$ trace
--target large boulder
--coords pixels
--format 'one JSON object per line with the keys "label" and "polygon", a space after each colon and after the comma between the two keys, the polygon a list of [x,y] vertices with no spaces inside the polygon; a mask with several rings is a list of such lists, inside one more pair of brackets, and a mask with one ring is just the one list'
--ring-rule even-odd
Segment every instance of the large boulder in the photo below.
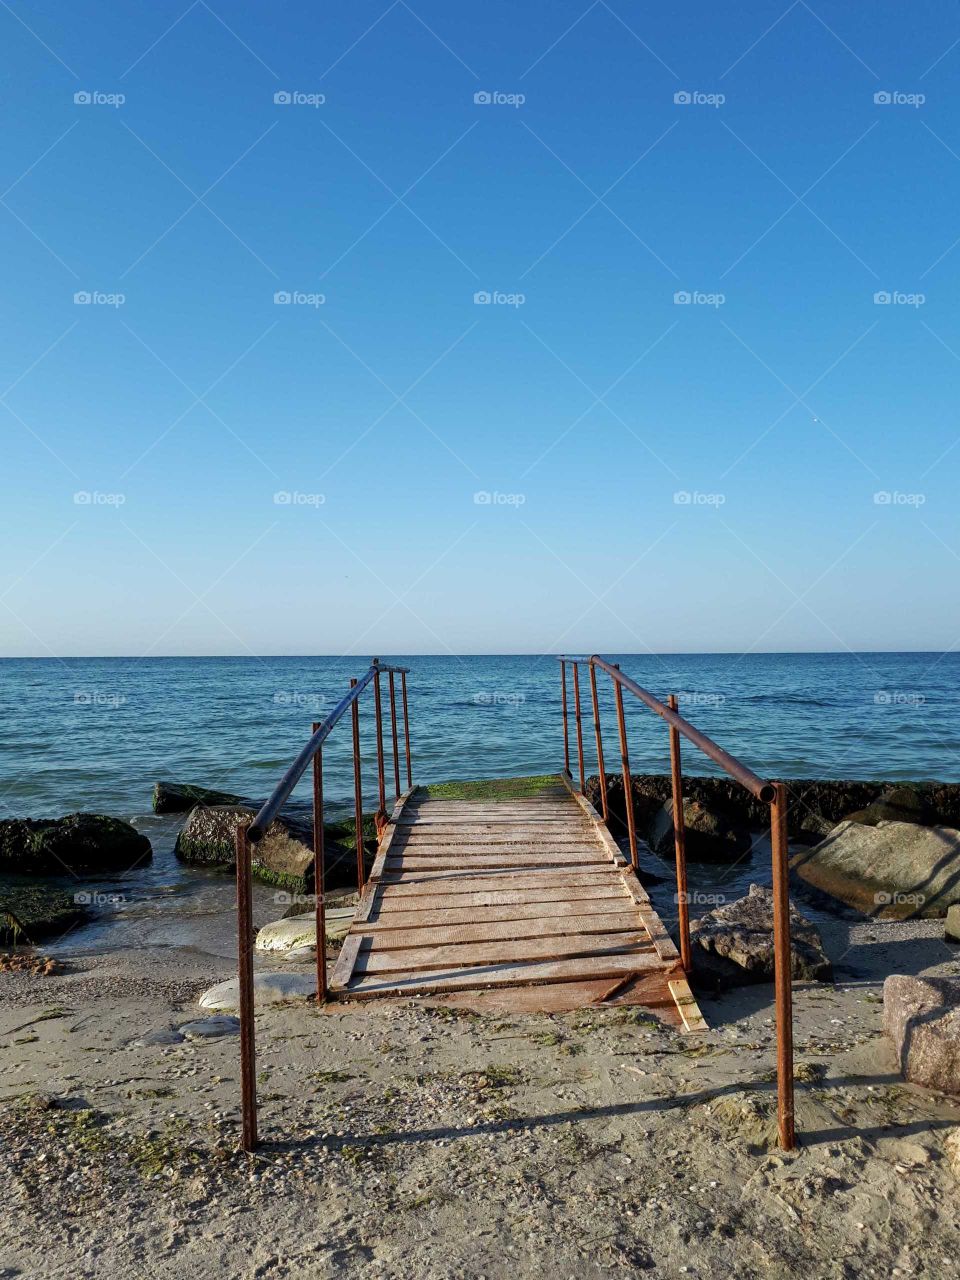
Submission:
{"label": "large boulder", "polygon": [[[261,972],[254,974],[253,988],[255,1006],[285,1003],[290,1001],[307,999],[316,995],[316,976],[312,974],[304,975],[295,973]],[[226,980],[205,991],[199,998],[198,1003],[202,1008],[217,1010],[238,1010],[240,1002],[238,977]]]}
{"label": "large boulder", "polygon": [[916,788],[909,786],[897,786],[889,789],[865,808],[847,815],[847,820],[858,822],[865,825],[876,826],[882,821],[906,822],[921,825],[933,825],[936,820],[936,815],[926,795]]}
{"label": "large boulder", "polygon": [[0,821],[0,869],[25,874],[50,876],[77,873],[127,872],[152,860],[152,848],[149,840],[126,821],[100,814],[75,813],[52,819],[10,819]]}
{"label": "large boulder", "polygon": [[[730,863],[751,848],[751,834],[749,828],[740,822],[691,798],[684,798],[683,807],[686,857],[693,861]],[[662,857],[672,859],[675,855],[672,803],[668,802],[656,811],[646,831],[646,838],[652,849]]]}
{"label": "large boulder", "polygon": [[874,827],[850,820],[840,823],[821,844],[794,857],[791,864],[797,873],[814,887],[866,913],[899,918],[918,916],[943,917],[952,903],[960,901],[960,830],[944,827],[922,827],[914,823],[879,821]]}
{"label": "large boulder", "polygon": [[[177,838],[175,853],[182,861],[196,865],[227,868],[235,865],[235,839],[238,828],[247,829],[255,817],[254,810],[241,805],[200,806],[193,809]],[[257,879],[297,894],[311,894],[313,885],[313,855],[309,831],[278,818],[269,827],[262,840],[252,847],[252,872]]]}
{"label": "large boulder", "polygon": [[161,814],[188,812],[197,805],[202,804],[210,806],[243,804],[246,798],[240,796],[194,785],[160,781],[154,785],[152,801],[154,813]]}
{"label": "large boulder", "polygon": [[960,1095],[960,979],[892,975],[885,980],[883,991],[884,1031],[892,1039],[902,1075],[910,1082]]}
{"label": "large boulder", "polygon": [[[771,889],[752,884],[746,897],[713,909],[691,924],[691,943],[695,978],[711,985],[721,987],[772,981],[774,975],[773,897]],[[791,972],[794,980],[813,981],[831,981],[832,965],[826,954],[818,930],[790,904],[791,954]]]}

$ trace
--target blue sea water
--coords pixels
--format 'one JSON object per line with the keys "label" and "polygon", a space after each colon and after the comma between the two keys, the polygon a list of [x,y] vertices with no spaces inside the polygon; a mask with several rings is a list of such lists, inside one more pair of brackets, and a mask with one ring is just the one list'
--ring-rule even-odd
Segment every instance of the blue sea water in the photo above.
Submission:
{"label": "blue sea water", "polygon": [[[172,853],[180,816],[158,818],[150,813],[151,789],[158,779],[197,783],[253,797],[266,797],[311,731],[368,665],[363,658],[238,657],[234,658],[11,659],[0,661],[0,817],[53,816],[80,809],[130,818],[153,841],[154,862],[146,869],[96,887],[115,898],[98,909],[94,923],[44,947],[52,952],[138,945],[188,947],[227,957],[234,947],[232,878],[182,865]],[[960,780],[960,653],[844,654],[605,655],[661,699],[674,692],[687,719],[764,777]],[[414,782],[555,772],[563,762],[559,666],[550,656],[381,657],[407,666]],[[627,696],[626,708],[631,766],[636,773],[669,771],[667,730],[660,719]],[[690,890],[738,897],[753,880],[769,884],[769,853],[761,841],[752,856],[729,869],[690,866]],[[350,722],[343,719],[325,749],[325,793],[330,817],[352,806]],[[374,807],[376,792],[372,691],[367,691],[360,716],[367,809]],[[642,868],[657,909],[670,927],[675,914],[670,868],[654,859]],[[599,692],[608,770],[619,766],[611,682],[600,675]],[[586,769],[596,771],[589,687],[584,671],[583,700]],[[715,765],[687,744],[683,766],[688,775],[717,773]],[[265,886],[257,886],[258,919],[282,915]],[[571,756],[576,771],[574,728],[570,720]],[[309,798],[309,776],[296,794]]]}
{"label": "blue sea water", "polygon": [[[318,721],[328,713],[367,663],[359,657],[12,659],[0,661],[0,815],[46,816],[82,809],[128,816],[148,812],[152,785],[158,778],[184,781],[265,797]],[[687,718],[764,777],[960,780],[960,653],[607,655],[646,688],[662,698],[674,691]],[[562,765],[559,666],[554,658],[525,656],[382,656],[410,667],[409,695],[415,781],[551,772]],[[627,697],[630,759],[635,771],[667,772],[667,730],[658,718]],[[326,794],[334,807],[346,806],[352,794],[348,718],[334,731],[326,755]],[[361,733],[368,796],[375,790],[372,693],[363,702]],[[599,675],[601,714],[608,757],[616,763],[616,728],[610,681]],[[582,692],[587,768],[595,769],[588,686]],[[690,774],[716,772],[711,762],[688,746],[684,766]]]}

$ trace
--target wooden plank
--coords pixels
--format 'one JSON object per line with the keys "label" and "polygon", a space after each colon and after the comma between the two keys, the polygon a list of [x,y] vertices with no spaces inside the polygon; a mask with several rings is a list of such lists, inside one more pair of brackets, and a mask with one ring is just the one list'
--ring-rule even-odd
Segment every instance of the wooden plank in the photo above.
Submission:
{"label": "wooden plank", "polygon": [[579,907],[582,902],[607,902],[621,905],[625,899],[619,888],[566,886],[558,889],[549,887],[542,889],[529,888],[517,890],[475,891],[455,895],[428,893],[381,898],[376,905],[376,919],[383,919],[394,911],[451,909],[464,910],[480,907],[499,908],[526,906],[548,907],[562,902]]}
{"label": "wooden plank", "polygon": [[329,983],[329,989],[333,991],[345,989],[352,978],[363,940],[362,934],[348,934],[345,940]]}
{"label": "wooden plank", "polygon": [[480,942],[542,937],[546,938],[580,934],[611,935],[627,932],[637,936],[640,925],[636,910],[602,914],[565,914],[525,919],[452,923],[447,921],[412,927],[392,919],[363,927],[363,934],[370,937],[376,947],[389,949]]}
{"label": "wooden plank", "polygon": [[558,888],[565,886],[581,886],[615,887],[618,893],[624,893],[621,877],[616,869],[600,864],[596,869],[560,868],[509,872],[494,868],[484,871],[476,869],[430,870],[382,878],[380,883],[389,890],[391,896],[429,892],[449,895],[479,891],[522,889]]}
{"label": "wooden plank", "polygon": [[590,867],[610,865],[599,862],[587,852],[574,852],[532,853],[521,850],[514,853],[467,853],[454,851],[450,853],[423,855],[413,852],[400,854],[386,859],[381,874],[402,871],[412,872],[469,869],[509,869],[526,870],[534,868]]}
{"label": "wooden plank", "polygon": [[638,913],[654,944],[660,957],[666,962],[674,963],[679,960],[679,954],[677,949],[659,916],[651,907],[637,907]]}
{"label": "wooden plank", "polygon": [[354,974],[378,973],[449,967],[457,969],[469,966],[494,967],[500,964],[623,954],[656,954],[645,932],[596,935],[588,934],[449,944],[438,942],[436,946],[415,947],[395,946],[376,937],[365,937],[353,967]]}
{"label": "wooden plank", "polygon": [[352,998],[365,998],[390,994],[399,995],[436,994],[449,991],[535,985],[600,978],[614,979],[624,974],[649,972],[661,963],[653,952],[641,954],[583,957],[526,964],[506,964],[456,972],[445,970],[387,974],[359,975],[353,979],[344,994]]}
{"label": "wooden plank", "polygon": [[446,925],[453,926],[485,923],[521,922],[577,916],[602,917],[619,915],[632,910],[629,903],[620,895],[597,898],[559,898],[552,902],[523,902],[514,904],[449,906],[447,898],[441,900],[445,905],[441,907],[409,910],[402,909],[375,910],[363,917],[364,925],[363,932],[412,927],[413,928]]}
{"label": "wooden plank", "polygon": [[424,830],[419,827],[407,828],[397,838],[398,844],[404,847],[446,847],[468,845],[502,845],[523,844],[591,847],[596,855],[602,852],[589,829],[579,831],[566,825],[554,832],[539,828],[514,827],[506,826],[492,832],[466,824],[456,828],[440,830]]}
{"label": "wooden plank", "polygon": [[380,841],[375,859],[368,878],[368,882],[378,880],[382,873],[385,861],[399,832],[398,822],[403,812],[404,807],[416,788],[410,788],[397,799],[386,828],[385,828]]}
{"label": "wooden plank", "polygon": [[686,978],[681,973],[680,977],[668,981],[669,990],[673,996],[685,1030],[692,1033],[705,1031],[709,1029],[695,998],[692,993]]}

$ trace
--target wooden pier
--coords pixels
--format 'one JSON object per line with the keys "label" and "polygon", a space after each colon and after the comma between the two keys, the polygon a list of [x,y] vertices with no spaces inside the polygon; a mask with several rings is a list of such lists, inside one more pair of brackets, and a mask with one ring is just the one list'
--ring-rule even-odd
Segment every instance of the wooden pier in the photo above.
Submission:
{"label": "wooden pier", "polygon": [[689,1031],[703,1029],[703,1021],[686,981],[675,946],[629,864],[589,802],[560,784],[531,798],[472,800],[431,799],[425,791],[410,792],[397,804],[329,986],[334,999],[404,996],[436,997],[474,991],[499,991],[501,1005],[555,1010],[624,999],[647,1005]]}

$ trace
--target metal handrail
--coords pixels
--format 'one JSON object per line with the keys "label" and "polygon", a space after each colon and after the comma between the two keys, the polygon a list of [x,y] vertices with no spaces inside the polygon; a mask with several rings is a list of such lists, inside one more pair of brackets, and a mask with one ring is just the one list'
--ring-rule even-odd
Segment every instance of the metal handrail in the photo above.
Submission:
{"label": "metal handrail", "polygon": [[366,673],[351,688],[300,751],[256,816],[247,831],[247,837],[253,845],[260,841],[305,772],[308,766],[341,718],[357,700],[378,673],[409,675],[409,668],[386,665],[374,660]]}
{"label": "metal handrail", "polygon": [[366,688],[373,682],[377,758],[378,804],[375,821],[379,838],[387,823],[383,728],[380,676],[388,675],[394,773],[397,800],[400,796],[399,739],[394,675],[400,674],[407,789],[413,786],[406,678],[409,668],[385,664],[374,658],[364,676],[350,681],[350,688],[323,723],[313,723],[313,733],[247,828],[238,823],[235,832],[242,1123],[242,1147],[247,1152],[254,1150],[258,1142],[254,1017],[252,893],[252,847],[262,840],[311,763],[313,778],[313,822],[314,894],[316,929],[317,1000],[322,1003],[327,997],[324,880],[323,780],[322,746],[348,710],[352,711],[352,734],[358,891],[365,887],[362,786],[359,729],[359,699]]}
{"label": "metal handrail", "polygon": [[765,781],[678,714],[675,694],[665,704],[609,662],[596,655],[560,655],[565,777],[571,782],[566,665],[572,665],[577,748],[581,794],[585,786],[585,776],[578,669],[582,665],[589,669],[603,819],[610,820],[596,683],[597,669],[611,676],[615,695],[624,791],[624,806],[633,871],[638,869],[637,834],[622,691],[626,689],[670,726],[671,790],[677,885],[678,924],[681,964],[688,975],[692,968],[687,886],[680,736],[688,739],[750,793],[770,807],[774,930],[774,969],[777,1039],[778,1123],[780,1145],[788,1151],[795,1146],[794,1115],[792,999],[787,813],[787,793],[785,783]]}

